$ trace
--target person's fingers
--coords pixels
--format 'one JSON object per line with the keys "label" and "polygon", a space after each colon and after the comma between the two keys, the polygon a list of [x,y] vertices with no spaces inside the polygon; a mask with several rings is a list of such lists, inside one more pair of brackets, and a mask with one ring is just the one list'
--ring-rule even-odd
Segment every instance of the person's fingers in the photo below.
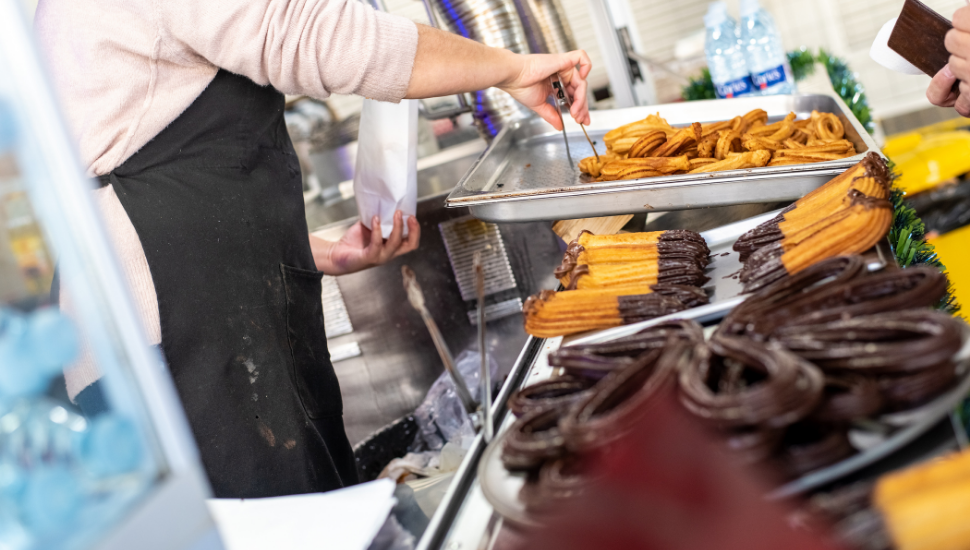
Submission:
{"label": "person's fingers", "polygon": [[576,121],[582,124],[589,124],[588,100],[587,95],[588,83],[583,79],[575,89],[573,95],[572,105],[570,113]]}
{"label": "person's fingers", "polygon": [[949,68],[949,65],[945,65],[932,79],[927,89],[926,94],[927,99],[933,104],[942,107],[948,107],[953,106],[957,96],[952,91],[953,86],[956,81],[956,77]]}
{"label": "person's fingers", "polygon": [[965,117],[970,118],[970,95],[966,94],[961,94],[957,99],[954,106],[955,110],[962,116]]}
{"label": "person's fingers", "polygon": [[380,253],[383,243],[381,223],[380,217],[376,215],[372,217],[370,242],[363,252],[364,259],[371,263],[376,262],[379,258]]}
{"label": "person's fingers", "polygon": [[970,80],[970,62],[968,58],[952,55],[951,54],[948,65],[950,70],[955,77],[960,80]]}
{"label": "person's fingers", "polygon": [[415,216],[409,216],[407,220],[408,236],[406,240],[395,254],[395,257],[408,253],[418,248],[421,234],[420,225]]}
{"label": "person's fingers", "polygon": [[958,30],[954,28],[948,31],[946,35],[944,44],[948,52],[959,57],[970,57],[970,33]]}
{"label": "person's fingers", "polygon": [[396,210],[393,216],[393,221],[392,230],[381,251],[380,260],[382,263],[393,257],[395,253],[401,245],[403,238],[403,215],[400,210]]}
{"label": "person's fingers", "polygon": [[954,14],[952,21],[954,28],[966,32],[970,32],[970,7],[965,6],[958,9]]}
{"label": "person's fingers", "polygon": [[546,102],[540,104],[532,107],[533,111],[550,124],[558,131],[562,131],[562,126],[559,113],[557,113],[557,108]]}
{"label": "person's fingers", "polygon": [[578,74],[580,78],[585,80],[592,68],[592,64],[589,55],[583,50],[575,50],[571,52],[568,52],[566,55],[570,62],[568,66],[563,68],[574,67],[578,67]]}

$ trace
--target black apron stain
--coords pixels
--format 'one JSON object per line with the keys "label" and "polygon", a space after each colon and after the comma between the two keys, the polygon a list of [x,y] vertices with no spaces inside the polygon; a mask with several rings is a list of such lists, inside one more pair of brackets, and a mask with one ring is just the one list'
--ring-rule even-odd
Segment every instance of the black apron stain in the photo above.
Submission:
{"label": "black apron stain", "polygon": [[299,165],[283,120],[284,96],[273,88],[259,86],[248,79],[222,70],[189,108],[155,138],[101,181],[112,185],[141,239],[155,285],[161,319],[162,347],[198,445],[216,497],[249,498],[331,490],[357,482],[353,453],[343,429],[341,396],[326,344],[321,301],[321,273],[316,270],[309,245]]}

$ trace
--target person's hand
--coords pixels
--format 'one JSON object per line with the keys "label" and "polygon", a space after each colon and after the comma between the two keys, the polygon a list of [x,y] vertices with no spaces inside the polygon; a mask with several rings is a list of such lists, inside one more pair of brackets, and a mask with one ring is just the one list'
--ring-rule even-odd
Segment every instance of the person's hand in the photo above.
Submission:
{"label": "person's hand", "polygon": [[557,109],[547,101],[553,93],[550,77],[558,73],[572,102],[570,113],[576,121],[582,124],[590,124],[587,96],[587,77],[591,69],[591,61],[585,51],[578,50],[563,54],[537,54],[521,56],[522,68],[512,81],[501,84],[497,87],[510,94],[513,98],[534,111],[558,130],[562,129]]}
{"label": "person's hand", "polygon": [[310,235],[310,243],[317,269],[329,275],[342,275],[357,272],[367,268],[383,264],[396,257],[412,251],[418,247],[420,239],[420,226],[414,215],[407,219],[408,235],[406,240],[403,236],[403,213],[397,210],[394,215],[392,232],[386,240],[382,238],[379,216],[374,216],[371,226],[374,230],[368,229],[359,221],[349,228],[342,238],[337,242],[327,241]]}
{"label": "person's hand", "polygon": [[[926,94],[929,101],[935,105],[943,107],[954,107],[959,114],[965,117],[970,117],[970,7],[963,7],[956,11],[953,18],[954,28],[946,34],[945,45],[951,56],[948,64],[934,76],[927,90]],[[953,87],[957,80],[961,81],[956,92]]]}

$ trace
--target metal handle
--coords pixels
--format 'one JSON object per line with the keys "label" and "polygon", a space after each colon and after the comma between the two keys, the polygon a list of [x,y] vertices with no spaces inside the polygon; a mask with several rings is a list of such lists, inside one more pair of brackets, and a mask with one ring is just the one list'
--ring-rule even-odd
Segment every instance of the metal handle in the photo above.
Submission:
{"label": "metal handle", "polygon": [[466,384],[460,373],[455,369],[453,357],[438,327],[426,307],[423,293],[413,271],[405,264],[402,268],[403,280],[408,299],[413,308],[418,311],[424,321],[446,370],[449,374],[456,388],[456,392],[468,414],[472,416],[476,414],[476,404],[470,393]]}
{"label": "metal handle", "polygon": [[481,368],[480,380],[481,384],[481,406],[484,417],[483,424],[483,436],[486,443],[491,441],[494,435],[494,425],[492,415],[492,389],[490,371],[487,358],[486,341],[485,337],[486,329],[485,300],[485,278],[481,255],[481,250],[476,250],[473,256],[473,265],[476,281],[476,288],[478,303],[478,341],[480,354]]}

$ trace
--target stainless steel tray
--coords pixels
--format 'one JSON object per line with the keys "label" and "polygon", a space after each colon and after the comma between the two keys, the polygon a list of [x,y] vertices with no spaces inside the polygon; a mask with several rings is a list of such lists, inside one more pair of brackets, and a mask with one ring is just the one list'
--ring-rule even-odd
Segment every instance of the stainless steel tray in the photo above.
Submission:
{"label": "stainless steel tray", "polygon": [[[590,137],[601,147],[603,134],[614,128],[657,112],[674,126],[729,119],[757,108],[767,110],[770,121],[779,120],[792,111],[805,118],[814,110],[836,114],[843,122],[847,138],[854,143],[859,155],[839,160],[803,165],[759,168],[692,175],[681,175],[612,182],[591,182],[568,162],[563,136],[537,117],[504,128],[447,198],[446,207],[469,207],[473,216],[486,221],[505,222],[569,219],[659,210],[663,211],[747,203],[759,203],[797,199],[854,164],[869,150],[878,151],[878,147],[841,99],[834,95],[812,94],[701,101],[591,112]],[[578,125],[567,119],[566,126],[574,161],[593,154]]]}
{"label": "stainless steel tray", "polygon": [[[964,326],[963,345],[953,359],[961,379],[953,388],[922,407],[879,417],[872,422],[893,431],[887,435],[878,435],[863,429],[855,429],[850,432],[850,440],[875,439],[867,447],[859,449],[857,453],[836,463],[811,472],[776,489],[767,496],[771,499],[783,499],[815,489],[849,475],[901,449],[934,426],[949,414],[970,393],[970,327]],[[519,498],[519,492],[526,481],[526,474],[519,472],[509,472],[501,462],[501,448],[508,433],[507,428],[485,449],[478,467],[478,477],[483,495],[493,507],[495,512],[514,524],[531,527],[536,524]],[[689,314],[675,314],[666,318],[686,318],[709,322],[713,316],[707,314],[699,315],[698,307]],[[570,344],[605,342],[627,334],[613,334],[608,339],[601,333],[593,337],[575,341]],[[659,323],[661,318],[641,323],[640,329]],[[722,307],[718,312],[721,318],[730,311],[731,307]]]}

